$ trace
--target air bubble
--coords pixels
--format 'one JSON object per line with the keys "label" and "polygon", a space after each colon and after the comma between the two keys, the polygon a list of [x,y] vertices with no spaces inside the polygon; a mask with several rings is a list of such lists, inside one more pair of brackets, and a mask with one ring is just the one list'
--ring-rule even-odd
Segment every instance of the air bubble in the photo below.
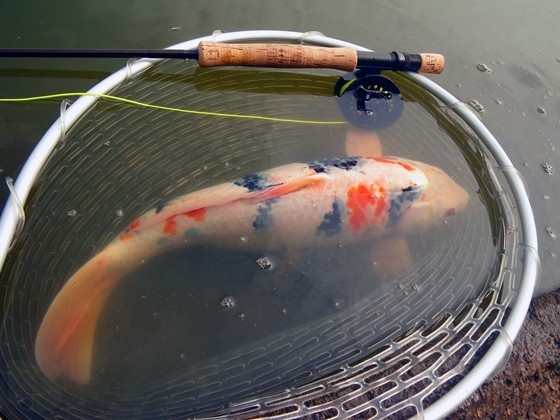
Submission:
{"label": "air bubble", "polygon": [[118,209],[115,211],[115,215],[118,217],[122,217],[124,215],[124,211],[122,209]]}
{"label": "air bubble", "polygon": [[340,300],[336,299],[332,299],[331,301],[331,305],[336,309],[341,309],[342,307],[342,302]]}
{"label": "air bubble", "polygon": [[545,108],[541,106],[539,106],[537,107],[537,111],[539,114],[546,115],[547,113],[547,112]]}
{"label": "air bubble", "polygon": [[468,105],[472,107],[475,111],[481,114],[484,114],[485,110],[482,104],[475,99],[471,99],[468,103]]}
{"label": "air bubble", "polygon": [[75,209],[72,209],[67,212],[67,216],[72,217],[76,216],[77,212]]}
{"label": "air bubble", "polygon": [[230,309],[234,307],[236,303],[235,304],[235,299],[231,296],[227,296],[223,298],[222,298],[219,303],[222,308],[226,309]]}
{"label": "air bubble", "polygon": [[554,173],[554,169],[553,166],[548,163],[542,163],[541,165],[543,169],[546,174],[551,175]]}
{"label": "air bubble", "polygon": [[477,66],[477,69],[482,72],[488,73],[492,73],[493,71],[490,67],[483,63],[479,63]]}
{"label": "air bubble", "polygon": [[244,313],[239,313],[237,317],[239,321],[244,321],[246,317]]}
{"label": "air bubble", "polygon": [[550,238],[555,239],[557,235],[556,234],[552,227],[548,226],[545,229],[546,234],[550,237]]}
{"label": "air bubble", "polygon": [[105,147],[106,146],[109,146],[111,144],[110,140],[108,140],[104,142]]}
{"label": "air bubble", "polygon": [[244,244],[248,242],[248,237],[244,235],[245,236],[241,236],[240,238],[240,242],[243,244]]}
{"label": "air bubble", "polygon": [[257,265],[264,270],[270,271],[274,269],[275,265],[272,259],[268,256],[264,256],[259,258],[256,260]]}

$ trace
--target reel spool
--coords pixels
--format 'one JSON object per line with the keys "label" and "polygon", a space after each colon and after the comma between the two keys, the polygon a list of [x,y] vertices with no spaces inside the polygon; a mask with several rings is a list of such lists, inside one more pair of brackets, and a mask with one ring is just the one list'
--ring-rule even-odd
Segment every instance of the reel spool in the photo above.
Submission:
{"label": "reel spool", "polygon": [[378,74],[367,73],[362,70],[358,70],[347,74],[338,81],[335,87],[334,94],[343,115],[348,122],[363,130],[381,130],[394,124],[402,115],[404,106],[400,91],[396,84],[389,78]]}

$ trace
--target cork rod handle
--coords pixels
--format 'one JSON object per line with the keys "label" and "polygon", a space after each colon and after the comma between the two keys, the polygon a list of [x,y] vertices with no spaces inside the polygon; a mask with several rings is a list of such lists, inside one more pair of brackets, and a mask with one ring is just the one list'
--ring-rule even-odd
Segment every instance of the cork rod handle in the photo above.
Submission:
{"label": "cork rod handle", "polygon": [[201,67],[226,66],[272,67],[281,68],[327,68],[351,71],[355,69],[357,64],[357,51],[351,48],[337,48],[268,43],[262,44],[234,44],[203,41],[199,45],[199,55],[198,62]]}
{"label": "cork rod handle", "polygon": [[198,59],[200,67],[225,66],[241,66],[291,68],[327,68],[348,71],[352,71],[358,68],[362,69],[415,71],[425,73],[433,73],[438,74],[442,72],[445,64],[445,59],[441,54],[425,53],[413,54],[398,52],[359,52],[352,48],[336,48],[273,43],[259,44],[234,44],[203,41],[199,44],[198,53]]}

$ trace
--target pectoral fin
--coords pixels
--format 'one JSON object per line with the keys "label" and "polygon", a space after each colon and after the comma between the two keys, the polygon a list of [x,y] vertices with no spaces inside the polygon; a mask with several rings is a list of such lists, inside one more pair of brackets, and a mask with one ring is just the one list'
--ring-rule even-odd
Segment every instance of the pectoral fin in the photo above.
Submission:
{"label": "pectoral fin", "polygon": [[390,235],[376,239],[372,246],[371,256],[374,263],[375,270],[383,280],[390,280],[405,272],[410,270],[414,265],[407,241],[404,237],[396,235]]}

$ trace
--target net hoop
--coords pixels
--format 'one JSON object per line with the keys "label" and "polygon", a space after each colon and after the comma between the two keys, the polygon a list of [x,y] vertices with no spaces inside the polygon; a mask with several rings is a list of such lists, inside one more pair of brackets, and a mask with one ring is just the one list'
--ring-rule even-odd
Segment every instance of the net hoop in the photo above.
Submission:
{"label": "net hoop", "polygon": [[[421,75],[412,73],[401,74],[430,93],[450,109],[478,135],[488,149],[512,191],[520,222],[522,258],[522,270],[519,288],[508,317],[497,337],[473,369],[469,372],[451,389],[420,413],[427,418],[439,418],[451,413],[499,369],[505,363],[528,310],[534,288],[539,277],[539,264],[536,228],[524,181],[499,143],[484,125],[475,112],[433,81]],[[40,172],[55,149],[64,139],[66,132],[99,100],[93,96],[81,96],[71,106],[61,108],[61,116],[53,124],[40,140],[27,160],[16,180],[0,220],[0,267],[2,267],[13,242],[17,237],[24,215],[22,209]],[[269,41],[298,43],[304,41],[308,44],[332,47],[351,47],[365,52],[369,49],[312,32],[306,33],[262,30],[226,33],[216,32],[211,35],[173,45],[169,49],[195,49],[201,40],[210,40],[218,42]],[[133,76],[150,68],[162,60],[154,59],[133,60],[125,67],[94,86],[89,92],[93,94],[107,94]]]}

